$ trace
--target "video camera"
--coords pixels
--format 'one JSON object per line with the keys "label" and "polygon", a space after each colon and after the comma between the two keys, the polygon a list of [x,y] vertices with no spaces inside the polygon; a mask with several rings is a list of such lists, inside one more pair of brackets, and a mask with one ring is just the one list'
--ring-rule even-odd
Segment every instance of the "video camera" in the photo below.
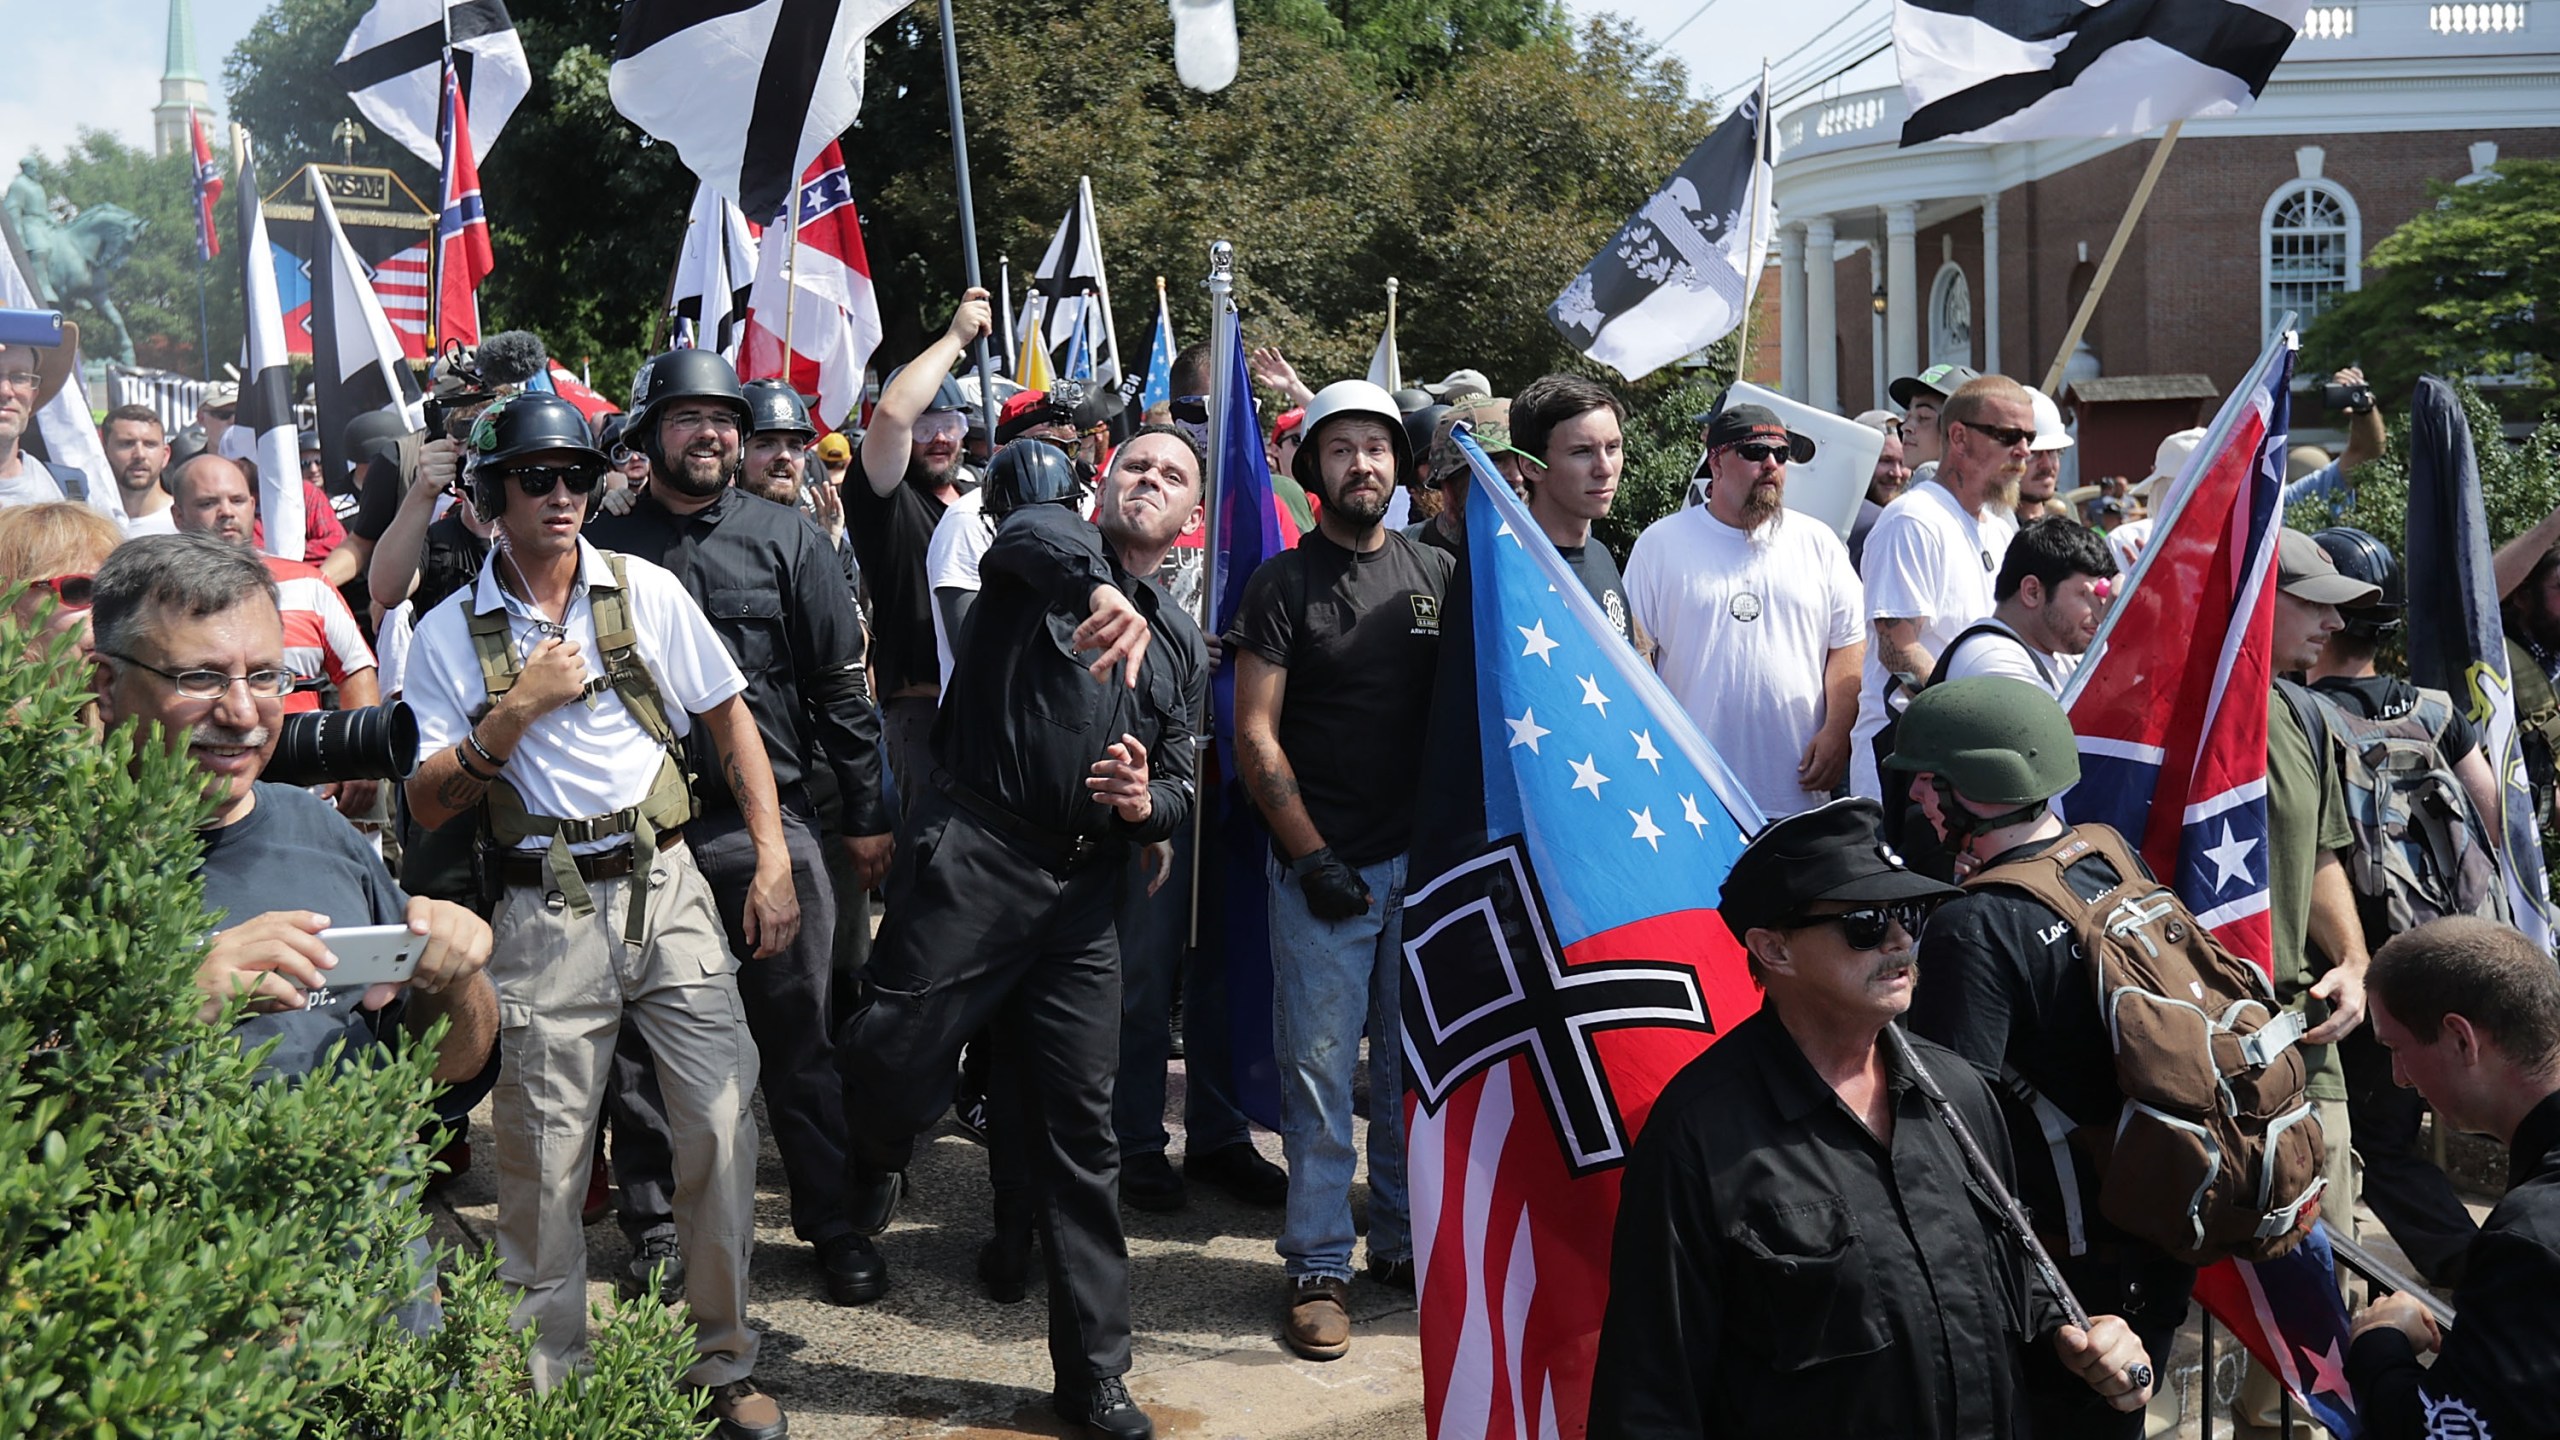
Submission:
{"label": "video camera", "polygon": [[283,716],[276,745],[259,777],[267,782],[295,786],[309,786],[353,780],[404,780],[415,768],[420,734],[414,713],[404,701],[384,705],[354,709],[301,712]]}

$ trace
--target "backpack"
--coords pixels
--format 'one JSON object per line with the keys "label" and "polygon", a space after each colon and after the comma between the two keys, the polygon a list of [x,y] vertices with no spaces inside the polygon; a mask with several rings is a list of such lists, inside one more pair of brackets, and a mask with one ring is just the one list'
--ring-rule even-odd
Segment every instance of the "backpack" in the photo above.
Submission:
{"label": "backpack", "polygon": [[[2047,1141],[2064,1197],[2064,1237],[2074,1255],[2087,1250],[2076,1168],[2082,1159],[2095,1168],[2099,1211],[2112,1225],[2186,1263],[2199,1265],[2228,1257],[2262,1262],[2290,1252],[2308,1230],[2307,1215],[2323,1187],[2324,1138],[2306,1090],[2306,1066],[2295,1043],[2306,1028],[2300,1013],[2282,1010],[2265,973],[2221,945],[2109,827],[2089,823],[2038,855],[1987,868],[1965,879],[1966,890],[2001,888],[2027,895],[2072,927],[2076,953],[2087,959],[2100,1017],[2112,1043],[2122,1108],[2113,1125],[2078,1125],[2013,1071],[2003,1077],[2011,1091],[2031,1108]],[[2082,898],[2065,873],[2092,855],[2105,860],[2120,878],[2095,898]]]}
{"label": "backpack", "polygon": [[2485,842],[2484,822],[2444,759],[2439,741],[2455,715],[2451,698],[2441,691],[2417,688],[2414,706],[2391,718],[2365,718],[2317,692],[2287,681],[2280,685],[2308,737],[2327,735],[2329,746],[2314,745],[2324,771],[2335,761],[2355,844],[2345,867],[2373,935],[2382,939],[2449,915],[2470,915],[2505,922],[2509,917],[2498,861]]}

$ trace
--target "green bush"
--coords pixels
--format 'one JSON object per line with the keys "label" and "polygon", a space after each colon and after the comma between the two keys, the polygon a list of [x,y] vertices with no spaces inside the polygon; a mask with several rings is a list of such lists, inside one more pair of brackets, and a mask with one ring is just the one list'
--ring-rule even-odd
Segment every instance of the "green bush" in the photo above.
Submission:
{"label": "green bush", "polygon": [[431,1280],[418,1266],[431,1055],[423,1045],[383,1064],[314,1075],[296,1085],[257,1083],[256,1058],[197,1020],[192,977],[206,928],[194,830],[206,807],[190,763],[121,729],[100,745],[82,718],[85,671],[65,647],[30,661],[28,632],[0,612],[0,1052],[11,1064],[0,1084],[0,1436],[61,1436],[668,1437],[703,1434],[680,1373],[692,1354],[690,1326],[655,1303],[621,1309],[600,1327],[593,1377],[533,1396],[525,1341],[505,1325],[510,1303],[488,1258],[439,1255],[445,1323],[428,1339],[411,1339],[392,1313]]}

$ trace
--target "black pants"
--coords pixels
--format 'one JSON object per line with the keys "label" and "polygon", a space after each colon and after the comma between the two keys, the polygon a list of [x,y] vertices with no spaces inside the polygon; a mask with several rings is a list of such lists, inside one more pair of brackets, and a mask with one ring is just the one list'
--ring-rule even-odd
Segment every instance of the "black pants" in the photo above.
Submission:
{"label": "black pants", "polygon": [[2399,1086],[2393,1079],[2391,1056],[2367,1024],[2338,1042],[2337,1051],[2344,1072],[2353,1145],[2362,1162],[2362,1197],[2425,1280],[2440,1286],[2457,1283],[2477,1226],[2445,1174],[2419,1145],[2425,1104],[2416,1091]]}
{"label": "black pants", "polygon": [[918,1137],[951,1103],[959,1048],[997,1021],[1002,1052],[993,1087],[1029,1111],[1021,1127],[1049,1284],[1050,1350],[1058,1383],[1069,1388],[1127,1373],[1130,1351],[1128,1260],[1117,1205],[1119,1156],[1110,1116],[1121,1000],[1115,917],[1127,847],[1114,847],[1063,874],[1027,847],[997,835],[931,788],[914,797],[889,880],[886,916],[865,975],[863,1001],[837,1043],[858,1159],[869,1169],[903,1169]]}
{"label": "black pants", "polygon": [[[686,839],[718,905],[727,942],[740,962],[737,978],[751,1033],[759,1052],[769,1125],[785,1168],[795,1234],[812,1245],[853,1232],[843,1202],[848,1152],[842,1088],[836,1069],[830,1011],[835,951],[833,891],[810,816],[795,804],[785,803],[782,821],[801,913],[798,934],[788,950],[759,959],[742,932],[746,896],[756,868],[756,850],[740,813],[732,808],[687,824]],[[673,1226],[674,1179],[672,1138],[650,1051],[637,1026],[624,1026],[617,1044],[607,1102],[612,1118],[614,1171],[621,1188],[620,1222],[633,1237]]]}
{"label": "black pants", "polygon": [[[2054,1259],[2066,1282],[2092,1317],[2114,1313],[2127,1323],[2148,1352],[2155,1377],[2165,1380],[2177,1330],[2186,1314],[2197,1271],[2155,1252],[2072,1257],[2055,1248]],[[2143,1411],[2119,1412],[2063,1364],[2049,1341],[2032,1341],[2024,1365],[2031,1434],[2038,1440],[2142,1440],[2145,1417]]]}

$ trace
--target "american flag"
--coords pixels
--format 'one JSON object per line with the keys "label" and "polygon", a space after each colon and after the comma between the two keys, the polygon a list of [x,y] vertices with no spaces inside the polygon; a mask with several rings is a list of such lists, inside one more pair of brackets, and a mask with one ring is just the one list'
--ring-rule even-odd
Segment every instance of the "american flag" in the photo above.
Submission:
{"label": "american flag", "polygon": [[1470,438],[1462,445],[1472,468],[1465,594],[1476,678],[1474,814],[1451,814],[1464,782],[1423,799],[1423,824],[1485,839],[1443,859],[1417,838],[1414,891],[1404,904],[1403,1044],[1408,1080],[1407,1147],[1429,1429],[1435,1440],[1580,1435],[1585,1424],[1623,1163],[1663,1084],[1759,1004],[1739,947],[1704,898],[1714,896],[1759,814],[1652,671],[1627,645]]}
{"label": "american flag", "polygon": [[451,66],[445,74],[444,159],[436,240],[438,264],[434,338],[439,347],[453,342],[475,347],[481,339],[476,291],[495,266],[468,124],[467,108]]}
{"label": "american flag", "polygon": [[400,339],[405,358],[422,361],[430,354],[427,344],[432,277],[431,245],[423,240],[378,262],[372,279],[386,315]]}

